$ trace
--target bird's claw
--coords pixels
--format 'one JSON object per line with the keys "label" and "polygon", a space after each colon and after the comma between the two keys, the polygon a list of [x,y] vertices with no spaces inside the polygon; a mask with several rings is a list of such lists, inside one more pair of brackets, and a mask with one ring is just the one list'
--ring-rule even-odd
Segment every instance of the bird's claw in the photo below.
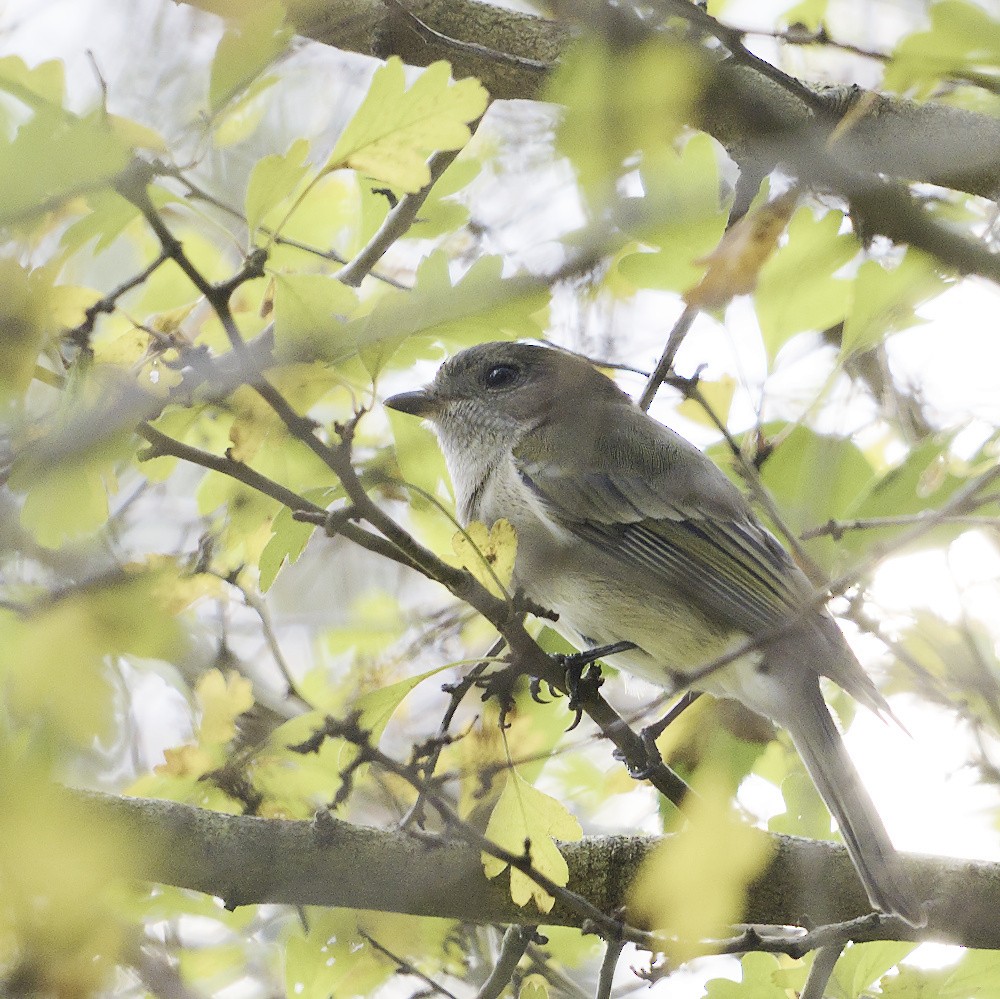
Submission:
{"label": "bird's claw", "polygon": [[630,760],[619,750],[613,751],[613,757],[625,765],[630,777],[637,781],[644,781],[650,779],[659,767],[663,765],[663,761],[655,742],[655,735],[649,735],[650,728],[642,730],[640,734],[646,759],[640,764],[637,760]]}
{"label": "bird's claw", "polygon": [[[529,692],[532,699],[535,703],[542,704],[551,703],[551,698],[546,698],[542,696],[542,680],[537,677],[530,677]],[[550,695],[552,691],[550,686]]]}
{"label": "bird's claw", "polygon": [[566,690],[569,698],[567,707],[574,713],[574,718],[566,731],[573,731],[581,722],[583,711],[582,704],[588,699],[595,696],[604,682],[598,661],[604,657],[635,648],[634,642],[618,642],[613,644],[595,647],[583,652],[568,655],[559,653],[554,658],[564,669]]}

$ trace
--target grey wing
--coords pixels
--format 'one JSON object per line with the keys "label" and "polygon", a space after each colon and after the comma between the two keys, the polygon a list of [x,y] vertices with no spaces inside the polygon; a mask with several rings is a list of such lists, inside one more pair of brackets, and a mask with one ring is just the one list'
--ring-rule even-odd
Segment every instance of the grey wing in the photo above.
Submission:
{"label": "grey wing", "polygon": [[514,451],[519,475],[564,526],[601,550],[659,577],[673,590],[725,624],[754,635],[776,626],[811,595],[811,586],[776,539],[754,519],[744,499],[721,471],[700,451],[632,406],[615,415],[619,417],[596,445],[565,457],[542,451],[528,438]]}

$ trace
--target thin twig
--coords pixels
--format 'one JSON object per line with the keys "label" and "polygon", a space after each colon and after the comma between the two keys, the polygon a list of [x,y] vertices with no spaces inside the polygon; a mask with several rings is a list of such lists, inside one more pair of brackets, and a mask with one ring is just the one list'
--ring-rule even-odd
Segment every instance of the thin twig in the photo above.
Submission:
{"label": "thin twig", "polygon": [[[833,38],[825,25],[821,24],[817,30],[813,31],[806,30],[800,25],[781,31],[768,31],[763,29],[751,28],[738,29],[745,35],[751,35],[768,38],[795,46],[823,45],[844,52],[885,64],[891,61],[893,57],[891,52],[867,48],[858,44]],[[956,67],[950,67],[942,71],[942,76],[954,81],[971,84],[995,94],[1000,93],[1000,79],[992,75],[971,70],[963,70]]]}
{"label": "thin twig", "polygon": [[[185,186],[189,197],[194,200],[203,201],[246,226],[247,219],[244,213],[211,194],[192,181],[181,169],[157,161],[154,165],[158,173],[171,177]],[[272,240],[275,244],[287,246],[326,260],[343,265],[348,263],[347,258],[333,249],[323,250],[278,233],[266,225],[259,225],[257,230]],[[410,290],[404,283],[389,275],[373,270],[369,272],[373,278],[401,290]]]}
{"label": "thin twig", "polygon": [[260,622],[265,641],[285,683],[288,696],[296,698],[305,708],[314,709],[315,705],[308,700],[300,691],[289,664],[282,651],[278,637],[274,629],[267,605],[258,594],[236,583],[248,607],[254,611]]}
{"label": "thin twig", "polygon": [[139,455],[141,461],[151,460],[158,457],[171,456],[230,477],[296,511],[309,511],[326,517],[326,510],[244,464],[227,456],[219,456],[169,437],[147,422],[137,427],[137,433],[147,441],[151,446]]}
{"label": "thin twig", "polygon": [[96,302],[86,308],[84,321],[63,333],[64,337],[73,341],[82,347],[87,345],[99,315],[113,312],[119,299],[128,292],[146,281],[170,256],[162,249],[157,257],[140,272],[123,282]]}
{"label": "thin twig", "polygon": [[407,233],[414,223],[418,213],[440,177],[457,156],[460,150],[434,152],[428,163],[431,178],[426,185],[418,191],[404,196],[389,213],[378,230],[352,261],[338,271],[336,276],[343,284],[358,287],[392,245]]}
{"label": "thin twig", "polygon": [[700,309],[688,304],[672,328],[658,363],[649,377],[638,402],[639,407],[644,411],[648,410],[658,390],[671,372],[675,356]]}
{"label": "thin twig", "polygon": [[395,8],[401,13],[417,34],[427,41],[474,55],[486,60],[540,73],[547,73],[556,67],[553,63],[520,56],[494,49],[481,44],[464,41],[444,34],[432,28],[412,12],[399,0],[391,0]]}
{"label": "thin twig", "polygon": [[820,111],[823,106],[821,98],[800,81],[752,53],[744,44],[744,32],[740,29],[726,25],[689,0],[653,0],[652,6],[665,17],[672,16],[680,17],[702,32],[715,38],[727,48],[735,62],[750,67],[762,76],[775,83],[812,111]]}
{"label": "thin twig", "polygon": [[[779,953],[798,959],[812,951],[826,946],[843,947],[846,942],[861,942],[886,939],[885,927],[896,924],[905,925],[896,917],[888,917],[878,913],[869,913],[863,916],[843,922],[823,925],[804,932],[774,931],[772,927],[750,926],[736,937],[712,942],[709,953],[723,955],[741,954],[746,952]],[[888,939],[913,939],[912,927],[908,927],[897,935],[893,935]]]}
{"label": "thin twig", "polygon": [[456,995],[415,966],[409,961],[397,955],[378,941],[366,931],[359,929],[359,936],[365,940],[375,949],[387,957],[397,965],[397,973],[418,978],[434,991],[450,999],[459,999]]}
{"label": "thin twig", "polygon": [[530,925],[510,925],[505,932],[497,961],[490,974],[477,993],[475,999],[498,999],[504,989],[511,981],[518,964],[535,935],[537,927]]}
{"label": "thin twig", "polygon": [[[450,726],[461,703],[468,692],[475,686],[478,679],[489,666],[489,662],[483,661],[472,667],[459,682],[445,688],[450,694],[450,700],[439,724],[438,730],[432,741],[432,748],[418,766],[425,781],[433,777],[443,749],[447,742]],[[422,825],[424,806],[424,795],[418,791],[417,799],[400,822],[401,828],[406,828],[413,824]],[[495,642],[488,652],[486,658],[491,659],[499,655],[507,643],[502,638]]]}
{"label": "thin twig", "polygon": [[595,999],[610,999],[615,972],[625,944],[625,940],[617,939],[609,939],[606,944],[605,954],[602,963]]}
{"label": "thin twig", "polygon": [[847,941],[824,945],[818,948],[804,986],[800,995],[800,999],[824,999],[826,989],[838,960]]}
{"label": "thin twig", "polygon": [[586,991],[557,964],[553,962],[548,954],[536,943],[532,942],[527,949],[527,956],[530,963],[530,970],[539,974],[555,986],[558,991],[574,999],[592,999],[591,993]]}
{"label": "thin twig", "polygon": [[[936,511],[928,510],[914,514],[839,521],[831,519],[825,524],[803,531],[800,537],[804,540],[830,535],[834,540],[840,540],[845,533],[852,531],[876,530],[888,527],[905,526],[924,523],[929,517],[934,517]],[[935,524],[951,524],[980,527],[1000,528],[1000,516],[972,515],[958,514],[935,518]]]}

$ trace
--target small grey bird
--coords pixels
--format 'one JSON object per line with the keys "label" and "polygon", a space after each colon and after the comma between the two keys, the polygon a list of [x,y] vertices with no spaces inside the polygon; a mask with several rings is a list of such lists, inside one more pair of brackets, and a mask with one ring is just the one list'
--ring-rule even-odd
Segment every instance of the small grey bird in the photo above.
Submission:
{"label": "small grey bird", "polygon": [[704,678],[698,689],[736,699],[787,730],[837,823],[873,906],[919,927],[927,922],[924,909],[849,756],[820,690],[819,678],[825,675],[874,712],[890,715],[887,703],[858,663],[833,619],[814,603],[814,588],[774,536],[758,522],[744,497],[700,450],[644,413],[616,384],[578,356],[536,345],[496,342],[468,348],[445,363],[427,388],[390,397],[385,405],[432,421],[454,484],[461,521],[508,519],[519,539],[513,580],[531,600],[558,613],[557,627],[579,648],[632,641],[636,650],[615,655],[612,662],[654,683],[671,688],[680,677],[757,636],[760,647]]}

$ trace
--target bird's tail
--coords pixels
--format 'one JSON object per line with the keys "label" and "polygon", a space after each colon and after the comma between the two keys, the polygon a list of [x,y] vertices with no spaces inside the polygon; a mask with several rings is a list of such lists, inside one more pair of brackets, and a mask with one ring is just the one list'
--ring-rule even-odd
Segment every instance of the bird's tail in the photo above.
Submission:
{"label": "bird's tail", "polygon": [[873,803],[861,781],[817,684],[797,705],[794,717],[783,720],[810,775],[837,822],[849,853],[858,872],[873,906],[884,912],[897,915],[915,927],[925,926],[927,918],[923,905],[918,900],[909,874],[892,844]]}

